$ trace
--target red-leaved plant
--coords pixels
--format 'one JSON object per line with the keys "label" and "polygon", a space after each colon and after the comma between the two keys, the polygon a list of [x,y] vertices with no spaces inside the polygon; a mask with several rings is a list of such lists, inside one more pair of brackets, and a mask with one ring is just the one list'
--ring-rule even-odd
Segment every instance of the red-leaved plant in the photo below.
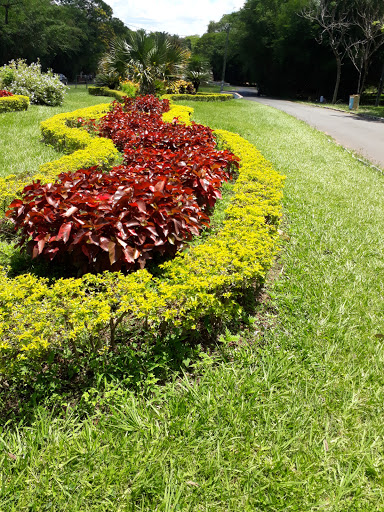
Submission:
{"label": "red-leaved plant", "polygon": [[11,91],[4,90],[0,90],[0,97],[4,97],[13,96],[13,93],[9,92]]}
{"label": "red-leaved plant", "polygon": [[106,174],[96,167],[80,170],[73,173],[63,173],[55,184],[42,185],[38,182],[25,187],[22,200],[14,200],[11,204],[11,218],[21,230],[22,236],[21,246],[28,240],[27,247],[34,257],[42,253],[51,260],[58,255],[69,252],[77,266],[93,271],[129,269],[138,263],[142,268],[154,252],[173,254],[188,240],[198,234],[203,225],[208,225],[208,217],[202,212],[191,191],[184,187],[175,173],[154,173],[147,169],[131,169],[119,165]]}
{"label": "red-leaved plant", "polygon": [[101,135],[110,137],[120,149],[124,149],[124,163],[106,172],[97,167],[61,174],[54,184],[42,185],[39,181],[25,187],[22,198],[13,201],[7,214],[21,232],[20,246],[26,246],[33,257],[42,255],[51,260],[67,257],[83,271],[124,270],[141,267],[156,254],[172,256],[205,226],[209,225],[208,211],[220,196],[220,188],[224,180],[231,179],[231,166],[238,166],[238,158],[228,151],[217,151],[212,131],[206,127],[194,124],[190,126],[163,123],[160,113],[170,105],[148,96],[143,98],[127,99],[123,106],[115,102],[113,111],[106,115],[97,126]]}

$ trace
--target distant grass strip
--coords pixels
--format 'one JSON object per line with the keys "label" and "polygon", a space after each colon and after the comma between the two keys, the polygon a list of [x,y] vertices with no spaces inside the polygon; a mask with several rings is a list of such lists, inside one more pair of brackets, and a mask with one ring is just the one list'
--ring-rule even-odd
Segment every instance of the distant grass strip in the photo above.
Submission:
{"label": "distant grass strip", "polygon": [[301,103],[313,106],[316,106],[320,108],[329,108],[342,111],[349,112],[353,115],[364,116],[377,117],[384,118],[384,106],[378,106],[378,107],[367,105],[359,105],[358,111],[353,111],[349,109],[349,105],[340,103],[334,104],[330,104],[324,103],[324,104],[308,102],[299,102]]}

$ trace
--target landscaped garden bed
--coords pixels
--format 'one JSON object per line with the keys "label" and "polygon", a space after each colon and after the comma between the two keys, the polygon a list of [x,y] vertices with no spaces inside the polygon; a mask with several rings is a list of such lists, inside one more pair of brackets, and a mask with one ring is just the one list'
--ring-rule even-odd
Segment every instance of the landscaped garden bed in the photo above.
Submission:
{"label": "landscaped garden bed", "polygon": [[[198,325],[200,337],[184,337],[175,329],[146,336],[145,321],[130,323],[127,315],[124,330],[117,333],[115,350],[101,348],[93,361],[82,359],[66,372],[62,361],[44,366],[44,372],[33,383],[31,377],[19,395],[13,396],[12,379],[0,397],[4,413],[0,457],[3,486],[0,495],[0,510],[44,509],[101,512],[119,507],[125,510],[199,510],[221,512],[231,510],[370,511],[383,509],[383,334],[383,240],[384,176],[361,163],[326,136],[283,112],[246,100],[218,103],[194,103],[194,117],[198,122],[240,134],[260,150],[287,179],[284,189],[283,249],[259,296],[252,287],[241,305],[247,308],[241,323],[230,323],[219,338],[210,335],[217,325],[207,316]],[[92,300],[84,294],[86,304],[78,291],[84,278],[62,281],[64,285],[73,282],[79,316],[84,305],[84,321]],[[235,197],[225,193],[233,184],[224,183],[223,200],[217,202],[213,217]],[[139,304],[147,288],[131,286]],[[191,243],[191,250],[207,241],[208,232]],[[26,302],[40,290],[31,286]],[[120,288],[110,286],[112,297],[118,296]],[[86,289],[91,291],[93,277],[89,273]],[[18,416],[9,418],[9,410],[17,411]],[[72,101],[70,111],[82,105]],[[220,232],[223,224],[215,225],[214,232]],[[98,100],[87,95],[82,101]],[[27,116],[36,114],[32,105]]]}
{"label": "landscaped garden bed", "polygon": [[[87,274],[81,278],[60,279],[53,282],[33,275],[10,277],[3,271],[1,346],[1,369],[4,377],[42,371],[44,365],[63,358],[71,361],[90,357],[101,350],[114,350],[118,337],[118,329],[125,334],[124,343],[129,343],[126,330],[133,324],[159,337],[161,333],[174,331],[184,338],[191,331],[198,330],[202,320],[209,318],[212,323],[238,317],[241,310],[239,300],[247,287],[261,283],[276,254],[278,237],[277,228],[281,213],[280,206],[282,177],[276,173],[251,144],[234,134],[217,130],[215,137],[240,158],[239,174],[222,229],[216,234],[182,252],[174,254],[184,243],[179,234],[193,219],[191,213],[182,213],[184,221],[173,220],[175,232],[171,237],[160,237],[157,230],[151,245],[167,246],[173,259],[160,265],[161,272],[153,274],[144,268],[128,274],[106,272],[94,276]],[[35,256],[45,251],[51,260],[61,248],[77,245],[88,264],[98,260],[88,249],[92,246],[101,257],[105,253],[104,268],[111,268],[120,258],[128,269],[137,261],[142,268],[151,247],[143,252],[144,238],[140,246],[133,247],[123,240],[117,246],[116,239],[81,232],[81,218],[78,227],[79,231],[69,240],[78,204],[65,203],[65,194],[74,184],[91,182],[94,177],[105,186],[105,179],[116,183],[112,197],[123,199],[117,183],[121,178],[122,166],[110,171],[92,169],[61,175],[56,185],[43,185],[40,181],[28,186],[21,195],[25,198],[13,201],[10,216],[24,227],[25,239],[32,247],[31,253]],[[105,105],[58,116],[42,124],[43,137],[67,151],[82,148],[61,160],[88,154],[90,146],[109,142],[72,125],[87,119],[101,119],[101,132],[112,137],[120,137],[122,129],[114,130],[116,118],[121,125],[130,114],[130,108],[125,113],[117,104],[114,111],[102,119],[109,106]],[[206,212],[220,195],[216,176],[211,184],[204,178],[207,173],[223,168],[225,180],[229,178],[227,163],[215,163],[210,156],[202,166],[204,176],[189,178],[178,186],[181,191],[185,188],[195,208],[194,217],[202,216],[207,221]],[[165,125],[156,114],[157,132],[163,131],[168,142],[172,130],[178,132],[177,139],[186,148],[194,133],[202,130],[209,144],[209,154],[231,155],[226,149],[216,152],[210,129],[189,125],[190,108],[174,107],[163,115],[168,120],[184,117],[186,124]],[[125,148],[125,166],[143,166],[150,153],[149,149],[132,153],[129,146]],[[136,216],[151,231],[143,211],[147,209],[142,200],[134,201]],[[166,154],[183,169],[191,156],[184,152],[184,160],[175,158],[175,146],[172,142],[172,154]],[[62,222],[55,221],[55,232],[47,230],[54,220],[50,216],[56,207],[63,218]],[[144,137],[150,146],[163,143],[154,130],[152,140],[144,129]],[[160,179],[152,186],[155,194],[164,196],[164,180]],[[46,181],[51,180],[63,169],[59,159]],[[194,199],[192,191],[194,180],[201,192]],[[116,157],[116,150],[111,146],[109,162]],[[108,209],[108,198],[103,197],[104,209]],[[200,229],[195,227],[189,232],[197,234]],[[111,131],[110,117],[115,116]],[[88,203],[90,211],[97,205]],[[197,160],[188,165],[196,168]],[[79,242],[86,236],[86,245]],[[39,214],[37,204],[43,207]],[[202,191],[208,194],[203,200]],[[136,132],[129,131],[128,138]],[[116,140],[118,147],[124,144]]]}

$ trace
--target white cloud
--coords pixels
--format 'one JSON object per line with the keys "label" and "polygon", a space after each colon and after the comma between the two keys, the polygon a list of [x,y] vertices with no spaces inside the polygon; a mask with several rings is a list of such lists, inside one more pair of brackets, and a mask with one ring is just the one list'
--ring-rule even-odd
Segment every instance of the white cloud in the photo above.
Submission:
{"label": "white cloud", "polygon": [[113,9],[115,17],[119,18],[128,26],[133,29],[143,28],[149,31],[164,31],[172,34],[187,35],[202,34],[206,31],[209,21],[219,21],[223,14],[231,13],[240,9],[244,4],[246,0],[142,0],[141,2],[136,0],[105,0]]}

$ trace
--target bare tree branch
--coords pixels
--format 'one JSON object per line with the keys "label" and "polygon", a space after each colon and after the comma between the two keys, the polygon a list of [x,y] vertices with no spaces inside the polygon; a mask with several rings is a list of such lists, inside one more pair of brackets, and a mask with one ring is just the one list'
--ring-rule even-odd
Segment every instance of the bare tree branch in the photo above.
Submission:
{"label": "bare tree branch", "polygon": [[341,70],[343,61],[347,52],[346,48],[347,46],[346,41],[347,35],[351,27],[350,10],[342,7],[344,7],[345,2],[334,2],[327,0],[313,0],[309,6],[301,12],[301,16],[319,25],[321,31],[316,39],[319,44],[326,44],[330,47],[335,57],[337,70],[334,90],[333,94],[332,103],[336,103],[341,76]]}

